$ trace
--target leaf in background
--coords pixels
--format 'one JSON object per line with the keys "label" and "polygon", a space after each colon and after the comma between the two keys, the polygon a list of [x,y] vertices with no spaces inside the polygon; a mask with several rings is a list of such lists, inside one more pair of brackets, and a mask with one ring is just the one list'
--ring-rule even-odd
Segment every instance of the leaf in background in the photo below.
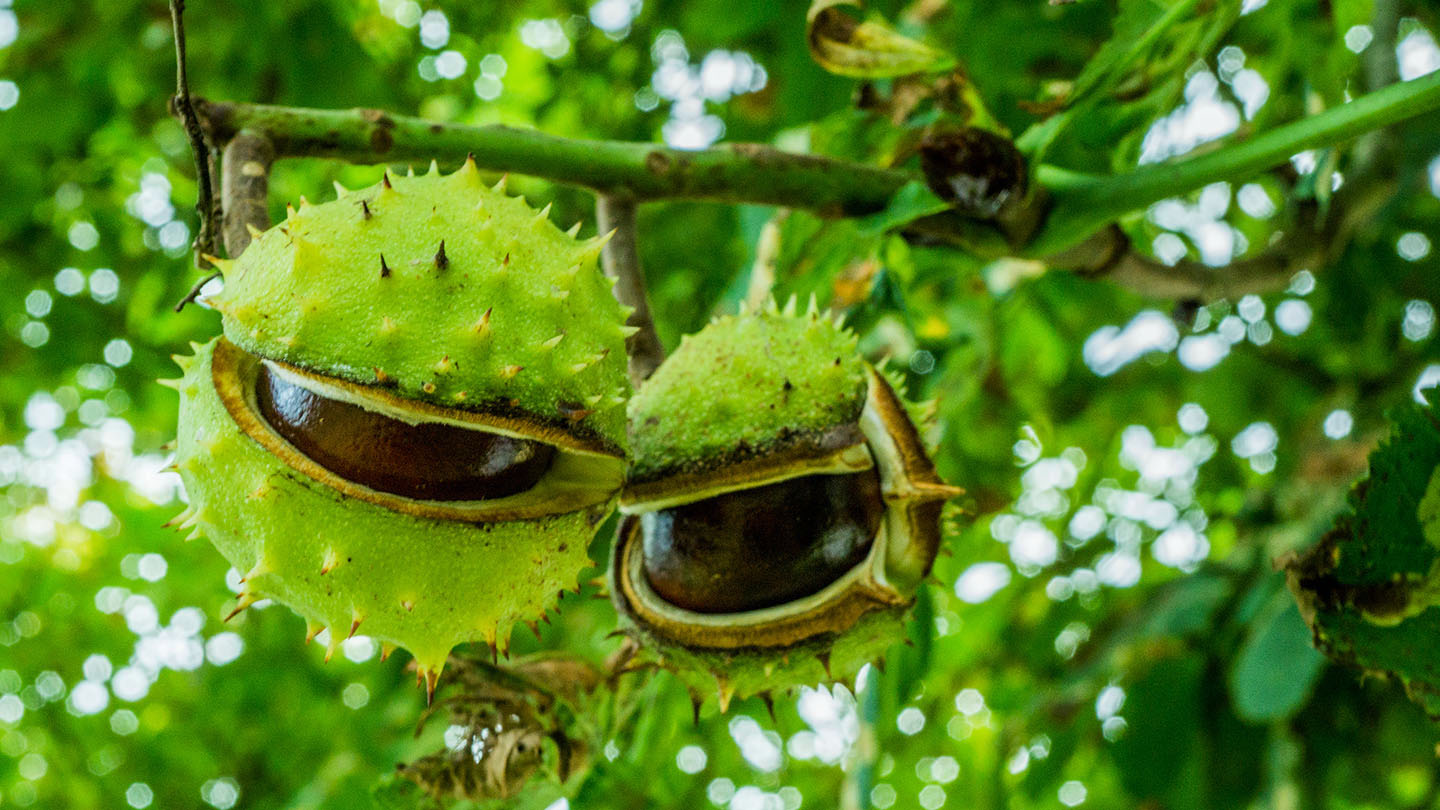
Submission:
{"label": "leaf in background", "polygon": [[922,43],[900,35],[885,23],[872,21],[858,22],[837,8],[842,5],[861,5],[843,0],[814,0],[807,14],[807,41],[814,60],[829,72],[845,76],[868,79],[894,77],[923,72],[945,70],[955,65],[951,57]]}
{"label": "leaf in background", "polygon": [[1077,78],[1070,94],[1066,100],[1068,106],[1073,106],[1097,90],[1101,91],[1118,83],[1123,76],[1123,71],[1131,65],[1162,37],[1169,26],[1182,19],[1196,4],[1195,0],[1180,0],[1174,3],[1163,0],[1123,0],[1114,21],[1114,35],[1100,49]]}
{"label": "leaf in background", "polygon": [[1227,579],[1205,573],[1197,573],[1176,582],[1150,605],[1141,632],[1145,638],[1179,637],[1203,633],[1210,630],[1213,618],[1226,599],[1230,597],[1233,587]]}
{"label": "leaf in background", "polygon": [[1286,561],[1290,585],[1320,650],[1335,661],[1395,675],[1432,717],[1440,718],[1440,628],[1440,549],[1431,539],[1440,531],[1440,516],[1435,508],[1435,481],[1440,469],[1440,409],[1407,404],[1390,415],[1395,427],[1390,438],[1371,455],[1369,475],[1351,492],[1351,508],[1312,550]]}
{"label": "leaf in background", "polygon": [[906,225],[915,220],[948,210],[950,205],[937,196],[921,180],[912,180],[900,188],[891,198],[885,209],[856,221],[862,233],[872,237]]}
{"label": "leaf in background", "polygon": [[1309,633],[1294,602],[1281,592],[1277,592],[1270,605],[1250,627],[1249,632],[1231,669],[1230,685],[1233,704],[1238,715],[1248,722],[1261,723],[1289,718],[1305,704],[1323,667],[1324,659],[1309,643]]}
{"label": "leaf in background", "polygon": [[[1268,761],[1267,749],[1271,743],[1273,726],[1249,724],[1236,716],[1224,677],[1209,677],[1204,680],[1201,703],[1202,753],[1200,757],[1201,771],[1206,776],[1200,805],[1207,810],[1248,810],[1266,782]],[[1211,657],[1208,673],[1215,672],[1216,659]],[[1312,701],[1309,705],[1325,705]],[[1233,645],[1228,655],[1233,655]]]}
{"label": "leaf in background", "polygon": [[904,706],[916,692],[918,686],[930,669],[934,644],[935,626],[934,600],[928,588],[921,588],[917,595],[915,607],[910,619],[907,636],[913,645],[899,645],[891,654],[895,675],[891,681],[894,691],[895,706]]}
{"label": "leaf in background", "polygon": [[425,804],[428,799],[417,784],[392,774],[387,774],[378,779],[372,790],[371,799],[379,810],[412,810]]}
{"label": "leaf in background", "polygon": [[[1118,81],[1120,74],[1172,20],[1163,3],[1153,0],[1122,0],[1113,22],[1113,33],[1088,62],[1060,102],[1067,112],[1050,116],[1027,131],[1020,139],[1021,148],[1037,157],[1044,153],[1046,146],[1064,130],[1070,118],[1069,112],[1089,100],[1097,91],[1113,85]],[[1191,6],[1193,2],[1183,2],[1176,7]]]}
{"label": "leaf in background", "polygon": [[[1113,33],[1087,64],[1058,105],[1062,110],[1027,129],[1016,142],[1032,161],[1058,159],[1050,154],[1052,145],[1062,153],[1082,144],[1093,154],[1109,152],[1112,172],[1133,163],[1137,137],[1165,107],[1177,102],[1183,82],[1177,81],[1176,66],[1209,58],[1217,38],[1230,29],[1235,19],[1227,8],[1220,13],[1207,15],[1194,13],[1198,0],[1122,0],[1113,23]],[[1062,163],[1075,160],[1067,154]]]}
{"label": "leaf in background", "polygon": [[1200,737],[1199,718],[1202,679],[1205,661],[1199,654],[1192,654],[1161,659],[1128,688],[1124,706],[1128,729],[1112,750],[1123,784],[1137,799],[1157,801],[1156,806],[1177,806],[1176,797],[1194,797],[1197,779],[1197,745]]}

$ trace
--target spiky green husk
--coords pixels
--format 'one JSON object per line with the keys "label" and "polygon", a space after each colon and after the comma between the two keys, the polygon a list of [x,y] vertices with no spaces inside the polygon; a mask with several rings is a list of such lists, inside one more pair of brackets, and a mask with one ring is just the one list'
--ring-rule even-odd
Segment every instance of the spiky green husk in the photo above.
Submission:
{"label": "spiky green husk", "polygon": [[637,663],[651,662],[671,672],[685,684],[696,702],[704,702],[713,697],[723,713],[733,699],[784,694],[797,687],[851,681],[865,664],[880,661],[895,645],[904,641],[906,608],[870,611],[843,633],[816,636],[801,644],[785,649],[749,648],[738,650],[723,650],[683,647],[669,642],[627,620],[627,631],[641,641],[642,650],[637,655]]}
{"label": "spiky green husk", "polygon": [[[663,482],[671,475],[723,469],[726,463],[779,452],[838,427],[857,424],[865,407],[869,379],[856,337],[811,307],[807,313],[796,314],[793,301],[781,312],[775,307],[718,319],[685,342],[638,391],[629,408],[632,459],[628,482]],[[771,647],[702,646],[665,635],[659,623],[651,625],[617,586],[615,599],[625,630],[642,644],[637,661],[664,667],[684,682],[698,704],[713,696],[723,712],[732,700],[786,692],[798,686],[850,681],[865,664],[881,660],[894,645],[903,641],[909,604],[874,607],[842,630],[820,630],[794,645]],[[612,558],[611,578],[623,575]]]}
{"label": "spiky green husk", "polygon": [[215,341],[197,347],[193,357],[176,357],[185,373],[176,385],[181,394],[176,463],[190,499],[181,526],[199,529],[245,578],[240,605],[270,597],[294,609],[316,629],[328,626],[333,645],[355,631],[409,650],[423,672],[437,673],[452,647],[473,640],[507,649],[513,623],[536,620],[557,603],[559,590],[576,588],[578,573],[590,564],[586,549],[596,524],[609,507],[534,521],[482,524],[420,519],[344,497],[295,471],[241,432],[216,393],[210,373]]}
{"label": "spiky green husk", "polygon": [[596,267],[603,239],[577,241],[523,201],[482,185],[472,163],[453,174],[395,177],[320,205],[304,204],[284,222],[259,235],[231,267],[224,263],[225,291],[206,300],[223,314],[226,337],[250,353],[360,383],[393,385],[400,395],[453,407],[525,412],[624,447],[624,405],[630,393],[624,347],[626,313],[611,294],[612,283]]}
{"label": "spiky green husk", "polygon": [[874,365],[875,370],[882,375],[897,395],[905,411],[921,436],[928,452],[933,455],[937,449],[939,441],[938,428],[938,400],[934,399],[919,401],[912,399],[905,374],[890,363],[888,356]]}
{"label": "spiky green husk", "polygon": [[631,481],[645,481],[760,454],[837,426],[855,423],[863,409],[866,387],[863,361],[857,351],[857,338],[814,310],[794,316],[792,304],[785,314],[774,309],[719,318],[697,334],[689,337],[630,400]]}

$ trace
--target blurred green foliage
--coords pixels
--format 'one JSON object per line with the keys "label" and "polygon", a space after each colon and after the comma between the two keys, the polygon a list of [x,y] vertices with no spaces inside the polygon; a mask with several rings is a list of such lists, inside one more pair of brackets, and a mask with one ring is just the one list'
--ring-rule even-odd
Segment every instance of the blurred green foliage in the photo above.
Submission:
{"label": "blurred green foliage", "polygon": [[[1113,807],[1437,807],[1436,730],[1397,684],[1324,663],[1271,560],[1313,545],[1345,507],[1346,490],[1387,428],[1385,412],[1411,402],[1424,375],[1439,376],[1440,121],[1433,115],[1343,148],[1308,153],[1252,183],[1201,188],[1120,223],[1143,250],[1216,262],[1259,249],[1352,183],[1374,183],[1382,192],[1337,256],[1266,295],[1204,302],[1157,300],[1103,281],[1011,261],[988,262],[888,231],[920,208],[849,222],[749,206],[653,202],[640,211],[641,246],[660,334],[669,346],[745,296],[762,231],[775,225],[775,293],[815,294],[846,314],[869,357],[891,356],[919,397],[939,399],[941,473],[969,491],[904,646],[862,680],[776,702],[774,719],[756,699],[693,721],[686,691],[666,675],[634,684],[638,712],[605,740],[570,807]],[[65,3],[0,1],[0,143],[6,147],[0,245],[0,807],[361,808],[395,764],[435,749],[443,723],[411,738],[424,702],[400,656],[380,664],[370,643],[352,640],[328,666],[285,608],[254,609],[223,625],[235,592],[217,553],[161,527],[180,507],[174,478],[162,469],[175,418],[169,355],[219,330],[213,311],[169,311],[198,276],[188,253],[196,188],[188,144],[165,108],[175,72],[167,6],[154,0]],[[805,47],[805,3],[735,0],[466,3],[381,0],[191,1],[187,20],[193,90],[204,97],[326,107],[376,107],[463,123],[502,122],[569,136],[660,141],[700,130],[880,164],[914,165],[913,140],[944,113],[927,100],[894,116],[856,104],[860,83],[821,71]],[[1405,77],[1440,63],[1434,5],[1390,0],[975,2],[870,2],[901,33],[957,57],[992,113],[1030,152],[1071,171],[1105,173],[1263,130],[1365,93],[1387,61]],[[516,652],[564,648],[598,662],[616,649],[611,606],[589,585],[538,638],[516,636]],[[376,180],[380,168],[291,159],[276,166],[271,205]],[[518,177],[511,187],[554,205],[557,222],[594,219],[588,193]],[[736,69],[738,53],[764,69],[742,89],[698,97]],[[883,79],[865,91],[889,99],[900,85]],[[601,531],[591,557],[605,560],[609,535]]]}

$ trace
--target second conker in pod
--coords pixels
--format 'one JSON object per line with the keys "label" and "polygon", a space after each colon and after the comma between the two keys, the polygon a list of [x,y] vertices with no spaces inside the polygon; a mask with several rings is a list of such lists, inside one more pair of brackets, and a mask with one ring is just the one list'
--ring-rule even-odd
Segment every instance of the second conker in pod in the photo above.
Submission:
{"label": "second conker in pod", "polygon": [[638,391],[628,409],[632,457],[621,505],[623,515],[611,563],[612,596],[629,632],[638,637],[654,659],[680,676],[698,698],[713,691],[723,711],[730,699],[850,676],[902,638],[904,618],[940,547],[940,510],[959,491],[940,480],[904,402],[888,379],[859,356],[855,337],[815,311],[796,315],[792,304],[784,313],[774,309],[718,319],[683,344]]}

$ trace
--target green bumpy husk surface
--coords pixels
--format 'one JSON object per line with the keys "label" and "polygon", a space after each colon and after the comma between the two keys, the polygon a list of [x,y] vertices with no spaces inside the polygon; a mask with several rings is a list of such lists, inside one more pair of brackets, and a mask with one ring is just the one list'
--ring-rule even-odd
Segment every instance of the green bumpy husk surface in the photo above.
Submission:
{"label": "green bumpy husk surface", "polygon": [[191,501],[180,524],[203,533],[245,578],[240,605],[270,597],[294,609],[316,629],[329,627],[332,645],[354,631],[410,650],[422,672],[438,672],[452,646],[473,640],[506,649],[514,622],[535,620],[554,606],[562,589],[575,589],[579,572],[588,566],[587,544],[610,505],[539,520],[483,524],[417,518],[345,497],[285,465],[240,430],[215,391],[210,375],[215,342],[196,347],[195,356],[177,358],[185,374],[176,385],[181,395],[176,464]]}
{"label": "green bumpy husk surface", "polygon": [[798,687],[851,682],[865,664],[881,660],[896,645],[906,640],[905,619],[909,609],[903,608],[879,609],[865,614],[845,632],[815,636],[798,645],[783,649],[757,647],[734,650],[691,648],[673,644],[632,623],[629,631],[642,641],[642,650],[638,655],[639,661],[652,661],[671,672],[684,683],[695,701],[702,702],[714,696],[723,713],[732,700],[787,693]]}
{"label": "green bumpy husk surface", "polygon": [[249,353],[363,384],[385,384],[402,396],[465,409],[527,414],[624,449],[624,407],[630,393],[624,346],[626,310],[618,304],[596,262],[604,239],[577,241],[520,199],[483,185],[472,163],[450,175],[390,176],[376,186],[343,193],[335,202],[302,206],[282,223],[257,236],[237,262],[221,262],[226,288],[206,302],[223,313],[225,336]]}
{"label": "green bumpy husk surface", "polygon": [[632,453],[631,481],[642,482],[766,454],[788,444],[802,442],[830,428],[856,423],[864,406],[866,379],[855,336],[814,311],[799,315],[781,313],[772,306],[767,311],[720,317],[696,335],[689,336],[631,399],[628,412]]}

